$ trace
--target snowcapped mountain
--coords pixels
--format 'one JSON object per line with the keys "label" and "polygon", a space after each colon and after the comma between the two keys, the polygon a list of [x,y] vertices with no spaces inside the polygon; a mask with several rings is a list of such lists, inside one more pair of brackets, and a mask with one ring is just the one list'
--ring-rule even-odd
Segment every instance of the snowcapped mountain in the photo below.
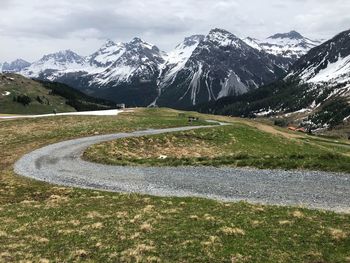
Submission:
{"label": "snowcapped mountain", "polygon": [[295,31],[292,31],[288,33],[279,33],[269,37],[263,40],[254,39],[249,37],[244,39],[245,42],[252,47],[257,49],[262,50],[271,55],[275,56],[280,59],[280,65],[287,69],[296,61],[310,50],[315,47],[321,44],[323,41],[316,40],[312,40],[303,36],[299,33]]}
{"label": "snowcapped mountain", "polygon": [[161,65],[165,62],[164,57],[166,55],[155,46],[146,42],[139,38],[135,38],[128,43],[115,43],[109,39],[98,51],[87,57],[82,57],[75,53],[69,50],[59,52],[47,55],[19,72],[28,77],[60,82],[64,83],[87,93],[104,98],[112,99],[118,102],[130,103],[131,105],[146,106],[150,104],[157,95],[157,78],[159,77]]}
{"label": "snowcapped mountain", "polygon": [[0,72],[18,72],[31,65],[30,64],[30,63],[22,59],[18,59],[10,63],[4,62],[2,65],[0,62]]}
{"label": "snowcapped mountain", "polygon": [[64,50],[66,51],[61,51],[44,56],[39,60],[33,63],[19,72],[23,75],[32,78],[41,78],[50,80],[54,80],[64,71],[72,71],[81,69],[85,64],[85,59],[77,54],[70,50]]}
{"label": "snowcapped mountain", "polygon": [[158,94],[157,89],[157,80],[160,74],[161,67],[165,62],[164,58],[165,54],[159,50],[156,46],[148,43],[139,38],[135,38],[127,43],[115,43],[109,40],[97,51],[84,59],[84,63],[76,68],[61,71],[54,76],[55,80],[61,82],[68,84],[94,96],[111,99],[119,103],[124,103],[135,106],[148,106]]}
{"label": "snowcapped mountain", "polygon": [[94,59],[89,61],[90,65],[96,64],[96,62],[108,67],[105,70],[95,75],[95,79],[92,83],[104,86],[105,84],[112,85],[118,85],[118,83],[132,83],[137,77],[139,81],[144,81],[146,82],[158,77],[160,65],[164,63],[163,53],[155,46],[144,41],[139,38],[134,38],[131,42],[123,44],[124,43],[115,44],[112,49],[109,56],[105,57],[105,61],[99,56],[95,57]]}
{"label": "snowcapped mountain", "polygon": [[14,70],[28,77],[60,82],[64,83],[91,95],[109,99],[132,106],[143,106],[154,105],[178,107],[185,108],[229,96],[234,96],[242,94],[272,82],[284,75],[289,67],[294,61],[317,43],[302,36],[295,31],[285,34],[277,34],[262,41],[251,38],[241,39],[227,31],[220,29],[212,29],[207,36],[195,35],[187,38],[172,51],[167,54],[161,51],[154,45],[148,43],[139,38],[135,38],[126,43],[116,43],[110,40],[106,41],[99,50],[85,58],[69,50],[59,52],[47,55],[32,64],[18,61],[13,66]]}
{"label": "snowcapped mountain", "polygon": [[136,106],[159,105],[163,106],[186,107],[228,96],[242,94],[275,80],[286,73],[265,51],[253,48],[237,37],[229,32],[221,29],[213,29],[207,36],[195,35],[187,38],[172,51],[167,54],[161,51],[154,45],[148,43],[139,38],[135,38],[127,43],[116,43],[109,40],[98,50],[89,56],[83,57],[69,50],[59,52],[47,55],[19,72],[28,77],[61,82],[76,88],[91,95],[111,99],[116,102]]}
{"label": "snowcapped mountain", "polygon": [[214,29],[206,36],[195,36],[188,38],[181,44],[177,46],[171,54],[176,54],[173,56],[169,56],[160,80],[160,95],[156,103],[161,106],[184,107],[191,105],[196,105],[228,96],[243,94],[264,84],[269,83],[275,80],[285,72],[270,59],[266,53],[253,48],[231,33],[225,30],[219,29]]}

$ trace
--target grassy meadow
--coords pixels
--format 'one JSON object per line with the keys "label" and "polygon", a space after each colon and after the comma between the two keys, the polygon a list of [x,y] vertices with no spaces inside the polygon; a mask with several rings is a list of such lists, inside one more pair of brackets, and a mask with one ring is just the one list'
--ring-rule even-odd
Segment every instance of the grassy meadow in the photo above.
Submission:
{"label": "grassy meadow", "polygon": [[303,169],[342,172],[350,172],[350,144],[343,142],[304,135],[294,136],[290,134],[273,134],[248,125],[244,123],[235,122],[231,125],[213,128],[134,138],[127,138],[91,146],[84,154],[84,158],[91,161],[116,165],[176,166],[189,165],[195,166],[199,165],[245,167],[281,169]]}
{"label": "grassy meadow", "polygon": [[[229,203],[196,198],[164,198],[132,194],[123,194],[67,188],[30,180],[14,174],[13,163],[24,154],[48,144],[68,139],[100,134],[188,125],[187,118],[176,111],[164,109],[137,109],[132,112],[119,115],[102,117],[72,116],[0,121],[0,223],[0,262],[236,262],[284,262],[337,263],[350,262],[350,215],[302,208],[254,205],[243,202]],[[248,161],[265,156],[281,156],[287,153],[281,146],[290,147],[293,154],[308,148],[304,153],[309,158],[314,150],[321,155],[336,146],[320,145],[309,138],[300,138],[294,134],[249,121],[223,117],[210,117],[225,121],[234,122],[232,126],[211,128],[206,130],[140,139],[134,143],[130,140],[103,145],[108,153],[111,145],[118,152],[120,145],[128,149],[121,161],[133,162],[136,147],[132,144],[142,143],[144,148],[164,144],[169,150],[165,154],[171,156],[173,145],[175,151],[180,151],[177,146],[182,146],[183,150],[180,160],[189,159],[189,164],[208,164],[199,155],[214,154],[218,161],[217,165],[223,165],[222,158],[237,150],[232,156],[236,162],[239,153],[244,157],[250,149],[254,149],[254,158],[249,156]],[[138,152],[147,165],[152,159],[155,165],[159,165],[156,150],[145,153]],[[335,157],[346,158],[347,150],[341,148]],[[196,151],[187,150],[192,145]],[[243,133],[248,133],[245,140]],[[230,139],[235,143],[229,144]]]}

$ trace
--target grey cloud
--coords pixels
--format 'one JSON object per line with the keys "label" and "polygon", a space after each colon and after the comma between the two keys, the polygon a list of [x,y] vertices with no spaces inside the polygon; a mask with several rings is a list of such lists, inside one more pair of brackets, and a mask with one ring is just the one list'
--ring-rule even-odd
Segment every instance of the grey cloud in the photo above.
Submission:
{"label": "grey cloud", "polygon": [[84,55],[94,50],[104,39],[109,38],[118,41],[127,41],[135,36],[140,36],[166,50],[171,49],[187,35],[207,33],[211,28],[218,27],[224,28],[242,37],[249,36],[262,38],[278,32],[283,32],[294,29],[307,36],[315,38],[327,38],[349,27],[350,21],[347,10],[350,10],[350,1],[346,0],[211,0],[142,0],[71,0],[1,0],[2,7],[0,11],[0,62],[18,57],[23,57],[31,60],[36,59],[45,52],[53,51],[69,47]]}

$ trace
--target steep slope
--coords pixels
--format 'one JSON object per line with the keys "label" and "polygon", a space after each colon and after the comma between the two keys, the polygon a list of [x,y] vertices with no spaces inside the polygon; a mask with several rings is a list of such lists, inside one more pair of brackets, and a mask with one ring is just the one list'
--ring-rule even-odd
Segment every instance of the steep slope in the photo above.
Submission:
{"label": "steep slope", "polygon": [[319,84],[336,84],[345,83],[350,81],[350,30],[341,33],[319,47],[312,50],[305,56],[300,59],[292,68],[288,78],[300,78],[303,82]]}
{"label": "steep slope", "polygon": [[165,63],[161,67],[160,75],[157,83],[158,89],[158,95],[154,102],[150,106],[155,106],[161,94],[162,90],[173,83],[178,73],[185,67],[187,62],[192,55],[194,51],[205,37],[204,35],[194,35],[186,38],[183,42],[176,46],[174,50],[170,51],[169,53],[165,55]]}
{"label": "steep slope", "polygon": [[0,74],[0,113],[17,114],[34,114],[51,113],[55,110],[58,112],[72,112],[70,111],[109,109],[114,107],[114,104],[110,102],[92,98],[78,91],[63,84],[57,83],[35,81],[16,74],[4,73],[6,74]]}
{"label": "steep slope", "polygon": [[247,44],[259,50],[262,50],[271,55],[275,57],[278,64],[287,70],[289,69],[291,65],[313,48],[321,44],[323,42],[319,40],[312,40],[303,36],[299,33],[295,31],[292,31],[288,33],[279,33],[269,37],[263,40],[254,39],[249,37],[244,40]]}
{"label": "steep slope", "polygon": [[160,80],[161,94],[157,101],[157,105],[183,108],[209,101],[216,100],[223,97],[242,94],[247,92],[260,86],[274,81],[284,74],[283,70],[271,61],[267,54],[251,47],[234,35],[227,31],[220,29],[214,29],[203,39],[198,41],[193,41],[194,45],[190,45],[189,51],[190,57],[179,63],[173,68],[169,67],[167,72],[163,73],[163,78]]}

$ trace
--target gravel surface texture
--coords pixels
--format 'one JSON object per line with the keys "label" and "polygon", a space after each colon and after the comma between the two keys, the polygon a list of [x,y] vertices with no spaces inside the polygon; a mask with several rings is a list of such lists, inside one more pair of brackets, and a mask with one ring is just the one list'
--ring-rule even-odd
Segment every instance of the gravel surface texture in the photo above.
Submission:
{"label": "gravel surface texture", "polygon": [[81,155],[86,148],[94,144],[121,138],[158,134],[204,128],[214,128],[206,126],[198,126],[155,130],[148,130],[129,133],[122,133],[89,137],[61,142],[36,150],[22,157],[15,165],[15,172],[20,175],[54,184],[66,186],[120,192],[130,192],[160,196],[201,197],[226,201],[247,201],[253,203],[294,206],[328,210],[350,213],[350,174],[302,171],[266,170],[224,167],[220,168],[208,167],[119,167],[87,162],[81,159]]}

